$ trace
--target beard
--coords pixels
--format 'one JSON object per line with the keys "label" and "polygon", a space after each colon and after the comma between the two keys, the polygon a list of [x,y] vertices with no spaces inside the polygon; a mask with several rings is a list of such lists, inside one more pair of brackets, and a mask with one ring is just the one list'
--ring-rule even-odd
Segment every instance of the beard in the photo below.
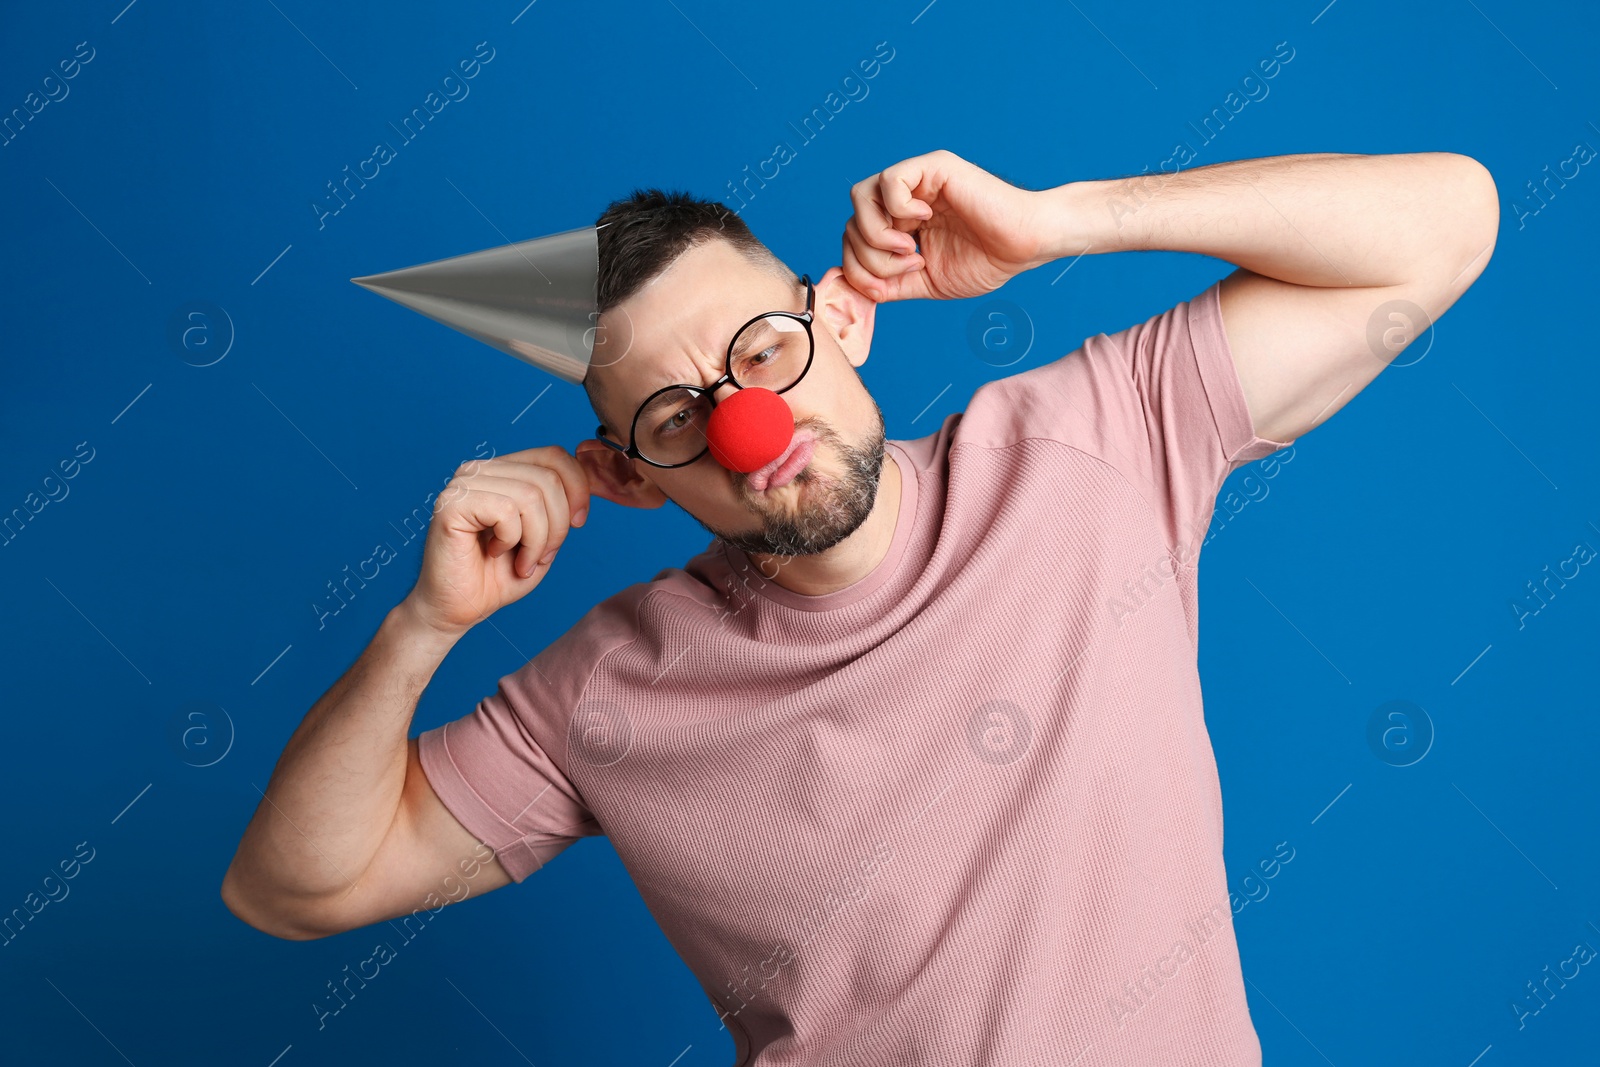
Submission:
{"label": "beard", "polygon": [[[816,437],[814,459],[792,480],[797,487],[794,502],[768,503],[762,494],[752,494],[743,478],[739,481],[740,497],[747,509],[763,521],[759,529],[745,533],[718,530],[697,519],[706,530],[729,545],[746,553],[789,557],[819,554],[837,545],[859,528],[870,514],[877,498],[885,451],[884,419],[874,400],[875,425],[864,446],[854,446],[843,440],[832,428],[816,419],[799,423]],[[838,457],[842,469],[838,476],[817,473],[815,461],[827,451]]]}

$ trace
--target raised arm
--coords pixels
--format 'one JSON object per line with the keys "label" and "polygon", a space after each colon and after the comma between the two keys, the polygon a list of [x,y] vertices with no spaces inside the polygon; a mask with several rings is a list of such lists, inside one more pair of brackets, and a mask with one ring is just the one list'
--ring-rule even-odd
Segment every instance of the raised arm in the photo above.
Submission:
{"label": "raised arm", "polygon": [[992,291],[1020,272],[1066,257],[1130,250],[1171,250],[1208,254],[1239,266],[1219,287],[1224,326],[1257,436],[1273,440],[1296,440],[1347,402],[1472,284],[1492,253],[1498,227],[1497,193],[1490,173],[1471,157],[1445,152],[1385,155],[1305,154],[1226,162],[1176,172],[1073,182],[1039,191],[1015,187],[945,149],[909,158],[855,184],[842,243],[842,266],[848,281],[877,300],[972,297]]}
{"label": "raised arm", "polygon": [[436,796],[419,763],[416,740],[406,737],[419,696],[453,644],[476,622],[536,587],[571,526],[569,517],[585,510],[590,502],[586,477],[574,457],[553,445],[462,466],[435,503],[417,586],[388,614],[359,660],[313,706],[286,746],[222,882],[222,898],[236,916],[265,932],[288,939],[313,939],[505,886],[511,878],[484,844],[467,831]]}
{"label": "raised arm", "polygon": [[1469,156],[1443,152],[1390,155],[1304,154],[1225,162],[1173,173],[1070,183],[1042,192],[1050,207],[1041,214],[1049,258],[1123,250],[1174,250],[1208,254],[1239,266],[1219,287],[1225,330],[1258,436],[1280,440],[1297,439],[1350,400],[1471,286],[1492,255],[1498,227],[1497,191],[1489,171]]}

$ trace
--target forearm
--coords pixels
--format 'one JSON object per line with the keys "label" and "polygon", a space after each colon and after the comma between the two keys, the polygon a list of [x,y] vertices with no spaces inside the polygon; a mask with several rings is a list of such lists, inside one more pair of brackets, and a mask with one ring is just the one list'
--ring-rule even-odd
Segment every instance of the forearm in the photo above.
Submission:
{"label": "forearm", "polygon": [[292,912],[297,903],[308,904],[352,889],[370,863],[398,811],[406,771],[408,731],[419,697],[452,644],[413,617],[407,600],[388,613],[370,644],[347,672],[315,703],[286,745],[226,876],[225,889],[259,909]]}
{"label": "forearm", "polygon": [[1480,164],[1466,156],[1443,152],[1384,155],[1302,154],[1226,162],[1170,173],[1076,182],[1043,191],[1048,250],[1052,259],[1110,251],[1167,250],[1203,253],[1282,281],[1311,286],[1382,286],[1406,283],[1437,269],[1449,274],[1482,250],[1498,223],[1498,206],[1492,180]]}

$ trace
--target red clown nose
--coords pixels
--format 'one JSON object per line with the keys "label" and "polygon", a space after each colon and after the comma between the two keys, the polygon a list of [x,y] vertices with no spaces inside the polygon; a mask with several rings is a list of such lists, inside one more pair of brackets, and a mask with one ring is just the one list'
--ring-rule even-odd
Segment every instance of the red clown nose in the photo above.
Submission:
{"label": "red clown nose", "polygon": [[744,387],[716,405],[708,419],[706,435],[712,457],[727,469],[746,474],[756,471],[782,454],[792,440],[795,424],[792,410],[778,393],[759,387]]}

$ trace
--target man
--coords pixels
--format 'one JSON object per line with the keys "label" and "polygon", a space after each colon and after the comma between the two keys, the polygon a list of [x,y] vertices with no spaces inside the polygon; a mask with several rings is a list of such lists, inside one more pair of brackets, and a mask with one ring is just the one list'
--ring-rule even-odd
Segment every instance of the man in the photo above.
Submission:
{"label": "man", "polygon": [[[609,206],[600,233],[600,326],[620,358],[591,367],[584,381],[603,429],[573,454],[548,445],[461,468],[435,512],[417,585],[292,737],[224,881],[224,900],[244,921],[284,938],[315,938],[436,905],[441,878],[462,872],[478,893],[524,879],[579,836],[606,833],[661,926],[730,1028],[740,1064],[1259,1064],[1228,907],[1220,796],[1197,679],[1197,555],[1223,478],[1295,440],[1345,404],[1475,280],[1493,249],[1499,209],[1489,172],[1461,154],[1301,155],[1217,164],[1180,173],[1019,190],[945,150],[910,158],[854,186],[841,263],[812,284],[796,277],[718,205],[651,192]],[[1239,268],[1189,301],[1035,368],[989,382],[928,437],[892,442],[860,377],[881,300],[984,295],[1022,271],[1083,252],[1166,248],[1215,255]],[[675,502],[717,536],[701,555],[607,598],[464,717],[407,740],[416,699],[449,648],[473,623],[535,588],[595,495],[634,508]],[[704,427],[712,409],[765,375],[794,416],[794,439],[763,466],[741,475],[707,456]]]}

